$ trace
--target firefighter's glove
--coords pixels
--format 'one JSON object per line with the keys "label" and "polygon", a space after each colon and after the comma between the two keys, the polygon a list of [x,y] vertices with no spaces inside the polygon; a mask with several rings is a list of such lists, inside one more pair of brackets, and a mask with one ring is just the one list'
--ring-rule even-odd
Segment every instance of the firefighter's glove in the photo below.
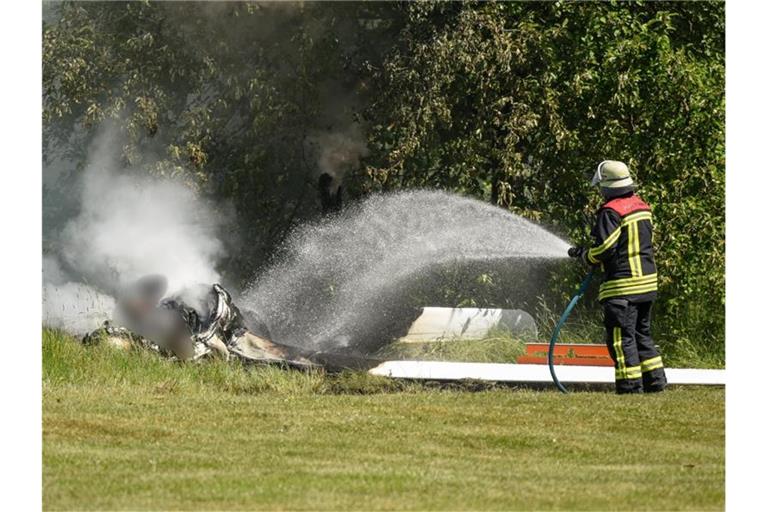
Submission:
{"label": "firefighter's glove", "polygon": [[568,256],[572,258],[580,260],[584,265],[589,265],[587,258],[588,248],[582,247],[571,247],[568,251]]}

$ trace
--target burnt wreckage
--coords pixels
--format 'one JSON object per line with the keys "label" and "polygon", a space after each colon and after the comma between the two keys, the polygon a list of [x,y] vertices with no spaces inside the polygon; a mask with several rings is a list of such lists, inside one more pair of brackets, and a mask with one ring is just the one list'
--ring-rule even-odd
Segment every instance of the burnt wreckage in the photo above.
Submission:
{"label": "burnt wreckage", "polygon": [[247,318],[233,302],[231,295],[219,284],[197,286],[170,297],[163,298],[167,288],[167,280],[161,275],[150,275],[142,278],[123,289],[118,297],[114,321],[108,321],[100,328],[86,335],[82,340],[84,344],[108,343],[123,348],[138,346],[178,361],[194,361],[210,358],[236,359],[246,363],[259,363],[276,364],[301,369],[322,368],[333,371],[348,369],[366,369],[377,364],[375,360],[319,351],[311,351],[270,341],[267,327],[253,316]]}

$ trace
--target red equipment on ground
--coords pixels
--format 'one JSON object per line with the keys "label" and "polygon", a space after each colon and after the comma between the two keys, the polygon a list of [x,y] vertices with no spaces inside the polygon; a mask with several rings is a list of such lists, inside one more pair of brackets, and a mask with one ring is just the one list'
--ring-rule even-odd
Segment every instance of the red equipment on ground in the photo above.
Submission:
{"label": "red equipment on ground", "polygon": [[[573,343],[569,344],[559,344],[554,347],[554,364],[589,366],[614,366],[613,361],[611,359],[606,346],[602,344],[594,344]],[[515,360],[519,364],[548,364],[547,355],[549,348],[548,343],[530,343],[526,345],[526,353]]]}

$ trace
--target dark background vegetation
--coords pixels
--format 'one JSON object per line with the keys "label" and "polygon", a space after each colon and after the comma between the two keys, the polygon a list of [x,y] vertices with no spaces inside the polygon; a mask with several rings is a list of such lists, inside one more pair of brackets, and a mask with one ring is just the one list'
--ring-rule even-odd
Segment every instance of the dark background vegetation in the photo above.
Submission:
{"label": "dark background vegetation", "polygon": [[[118,123],[127,142],[118,150],[127,169],[176,178],[237,212],[236,241],[223,270],[236,279],[249,279],[295,224],[321,215],[317,190],[318,165],[306,143],[315,135],[357,128],[363,135],[369,153],[342,178],[347,202],[375,192],[423,187],[444,189],[488,201],[543,224],[577,242],[586,243],[590,219],[600,199],[582,176],[605,158],[624,160],[635,173],[642,195],[654,208],[660,288],[655,327],[657,340],[667,351],[696,354],[721,364],[724,360],[725,144],[725,10],[722,2],[493,2],[473,3],[340,2],[291,4],[235,3],[66,2],[46,6],[43,29],[43,81],[44,161],[73,161],[63,175],[78,174],[89,142],[105,119]],[[468,288],[448,291],[455,299],[501,296],[490,271]],[[570,294],[584,270],[571,266],[552,275],[553,300]],[[60,213],[47,209],[44,224]]]}

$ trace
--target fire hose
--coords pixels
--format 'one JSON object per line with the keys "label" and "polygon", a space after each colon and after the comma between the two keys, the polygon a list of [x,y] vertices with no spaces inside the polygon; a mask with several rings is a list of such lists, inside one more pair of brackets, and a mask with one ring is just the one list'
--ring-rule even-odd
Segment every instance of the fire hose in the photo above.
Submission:
{"label": "fire hose", "polygon": [[560,331],[573,309],[588,288],[594,272],[590,271],[582,281],[577,292],[572,298],[560,317],[556,325],[549,344],[548,357],[548,363],[552,379],[559,390],[563,393],[569,393],[566,387],[561,383],[557,377],[554,366],[554,349],[560,333]]}

